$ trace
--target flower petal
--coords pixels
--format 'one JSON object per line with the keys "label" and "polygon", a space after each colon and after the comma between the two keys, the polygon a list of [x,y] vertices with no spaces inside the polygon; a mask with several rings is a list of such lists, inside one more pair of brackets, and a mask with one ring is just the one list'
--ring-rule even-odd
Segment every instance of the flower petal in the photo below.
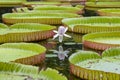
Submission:
{"label": "flower petal", "polygon": [[66,37],[67,37],[71,38],[72,37],[66,34],[63,35]]}
{"label": "flower petal", "polygon": [[58,54],[58,58],[61,60],[64,60],[65,59],[65,55],[63,54]]}
{"label": "flower petal", "polygon": [[54,33],[58,33],[58,31],[54,30],[53,31]]}
{"label": "flower petal", "polygon": [[67,56],[69,55],[65,54],[64,53],[65,57],[69,57]]}
{"label": "flower petal", "polygon": [[59,42],[62,42],[63,40],[63,36],[59,36]]}
{"label": "flower petal", "polygon": [[58,30],[58,34],[60,35],[64,35],[65,31],[65,27],[61,26],[60,26]]}
{"label": "flower petal", "polygon": [[55,53],[59,54],[59,51],[55,50],[53,50],[53,53]]}
{"label": "flower petal", "polygon": [[60,35],[57,34],[56,33],[53,37],[54,40],[56,38]]}
{"label": "flower petal", "polygon": [[67,54],[71,51],[66,50],[62,53]]}
{"label": "flower petal", "polygon": [[66,27],[64,33],[68,30],[68,27]]}

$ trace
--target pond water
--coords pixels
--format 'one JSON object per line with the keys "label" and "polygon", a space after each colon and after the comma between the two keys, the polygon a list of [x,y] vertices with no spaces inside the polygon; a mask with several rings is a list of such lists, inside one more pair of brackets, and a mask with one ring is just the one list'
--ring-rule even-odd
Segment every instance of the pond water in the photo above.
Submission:
{"label": "pond water", "polygon": [[[46,47],[47,48],[46,57],[45,61],[41,64],[38,64],[34,66],[38,66],[41,68],[39,69],[44,69],[48,67],[52,68],[57,70],[68,78],[68,80],[84,80],[79,78],[78,78],[70,73],[69,68],[69,63],[68,59],[71,54],[73,54],[78,50],[84,50],[82,49],[86,50],[90,50],[88,49],[83,47],[82,40],[82,38],[83,34],[72,33],[68,32],[67,34],[73,37],[71,38],[64,38],[64,41],[61,43],[58,42],[58,38],[54,40],[52,40],[52,38],[45,40],[34,42],[31,43],[37,43],[42,45]],[[67,50],[69,51],[68,56],[69,57],[67,57],[63,55],[59,55],[59,57],[57,53],[54,53],[53,49],[54,50],[60,51],[59,50],[60,45],[62,47],[64,51]],[[0,14],[11,12],[11,9],[13,8],[2,8],[4,7],[0,8]],[[64,56],[63,57],[65,59],[61,60],[60,61],[60,56]],[[0,18],[0,22],[2,22],[1,17]],[[85,14],[88,15],[90,14]]]}
{"label": "pond water", "polygon": [[[72,38],[65,38],[63,42],[61,43],[59,43],[57,39],[55,40],[50,39],[41,41],[39,42],[38,43],[46,47],[47,47],[48,51],[47,49],[46,55],[46,59],[44,63],[41,65],[43,66],[39,65],[36,66],[40,66],[40,68],[44,68],[49,67],[57,70],[61,73],[65,75],[68,79],[69,80],[83,80],[85,79],[81,79],[73,75],[69,72],[69,63],[68,59],[71,54],[73,54],[78,50],[90,50],[92,49],[85,48],[82,43],[82,38],[83,34],[72,33],[72,35],[69,31],[67,34],[72,36]],[[65,50],[69,50],[70,52],[68,53],[68,57],[64,57],[66,58],[64,60],[60,60],[56,53],[53,52],[53,50],[55,50],[60,51],[58,50],[60,45],[61,46],[62,46],[64,50],[65,52]],[[97,52],[101,53],[101,51],[95,51]],[[92,50],[94,51],[96,50]]]}
{"label": "pond water", "polygon": [[[79,41],[81,42],[77,42],[73,39],[75,38],[67,39],[64,41],[62,42],[64,43],[60,43],[56,42],[59,40],[54,41],[50,39],[51,40],[42,41],[44,42],[39,42],[39,44],[43,44],[42,45],[47,47],[47,49],[48,49],[46,53],[48,53],[46,55],[46,59],[44,63],[45,64],[41,66],[44,67],[50,67],[57,70],[61,73],[65,75],[70,80],[83,80],[79,78],[78,78],[71,74],[70,75],[69,68],[69,61],[68,60],[69,56],[78,50],[82,50],[82,46],[81,39],[82,41],[81,35],[76,34],[79,35],[76,37],[79,37]],[[60,51],[58,50],[60,45],[61,46],[62,46],[64,51],[67,50],[71,51],[68,53],[68,57],[64,57],[66,58],[64,60],[60,60],[57,54],[52,51],[53,50],[55,50]],[[72,36],[76,35],[74,34],[70,35]],[[69,34],[68,32],[67,34]]]}

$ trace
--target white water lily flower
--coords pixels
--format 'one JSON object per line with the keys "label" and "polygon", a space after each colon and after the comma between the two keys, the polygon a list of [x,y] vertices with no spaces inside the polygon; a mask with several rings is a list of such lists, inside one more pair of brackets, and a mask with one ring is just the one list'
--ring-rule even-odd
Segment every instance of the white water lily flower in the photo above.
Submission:
{"label": "white water lily flower", "polygon": [[67,50],[63,51],[63,47],[61,46],[59,46],[59,51],[55,50],[54,49],[54,53],[57,53],[58,54],[58,58],[61,60],[64,60],[66,56],[67,58],[68,56],[69,51]]}
{"label": "white water lily flower", "polygon": [[52,31],[56,33],[58,33],[54,35],[53,39],[57,38],[58,36],[59,38],[59,42],[62,42],[63,40],[63,36],[71,38],[72,37],[64,33],[68,30],[68,27],[64,28],[66,27],[60,26],[58,29],[58,31],[54,30]]}

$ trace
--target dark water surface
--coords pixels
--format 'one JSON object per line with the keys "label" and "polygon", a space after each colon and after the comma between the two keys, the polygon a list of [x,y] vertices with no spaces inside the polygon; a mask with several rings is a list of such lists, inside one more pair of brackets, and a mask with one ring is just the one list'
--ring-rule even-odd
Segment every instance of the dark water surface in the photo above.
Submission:
{"label": "dark water surface", "polygon": [[[43,68],[49,67],[57,70],[68,78],[68,80],[83,80],[85,79],[81,79],[73,75],[68,71],[70,71],[69,68],[69,64],[70,64],[68,60],[69,56],[75,53],[76,52],[78,51],[76,50],[90,50],[92,49],[87,48],[83,47],[82,40],[82,38],[83,34],[72,33],[68,32],[67,34],[72,36],[72,38],[64,38],[64,41],[61,43],[59,43],[57,39],[53,40],[52,39],[44,40],[40,42],[37,42],[40,44],[44,46],[48,49],[46,55],[46,59],[44,63],[44,65],[42,65],[42,69]],[[62,46],[64,50],[68,50],[67,49],[70,51],[68,55],[68,57],[67,57],[63,60],[61,60],[57,57],[59,56],[55,56],[56,54],[51,50],[56,50],[58,51],[59,46]],[[101,51],[95,51],[97,52],[101,53]],[[36,65],[39,66],[40,66],[41,69],[41,65]],[[96,50],[92,50],[93,51],[94,51]]]}
{"label": "dark water surface", "polygon": [[[83,80],[83,79],[78,78],[75,76],[71,74],[70,75],[69,68],[69,63],[68,59],[71,54],[73,54],[78,50],[82,50],[82,43],[80,42],[75,42],[74,38],[68,39],[68,38],[64,41],[62,42],[64,43],[60,43],[56,42],[59,40],[54,41],[56,40],[53,41],[52,39],[47,41],[48,40],[41,42],[38,43],[46,47],[47,47],[48,51],[47,49],[46,55],[46,59],[42,66],[42,68],[44,68],[49,67],[57,70],[68,78],[68,80]],[[67,56],[64,60],[60,60],[57,55],[57,54],[52,51],[53,50],[57,50],[58,51],[59,46],[62,46],[64,50],[68,50],[67,49],[71,52],[68,53],[68,58]],[[77,37],[79,38],[78,41],[81,41],[82,37],[81,39],[81,35],[76,34],[79,35]],[[70,36],[74,36],[75,37],[73,34]],[[39,66],[38,64],[37,66]],[[41,65],[40,66],[41,68]]]}

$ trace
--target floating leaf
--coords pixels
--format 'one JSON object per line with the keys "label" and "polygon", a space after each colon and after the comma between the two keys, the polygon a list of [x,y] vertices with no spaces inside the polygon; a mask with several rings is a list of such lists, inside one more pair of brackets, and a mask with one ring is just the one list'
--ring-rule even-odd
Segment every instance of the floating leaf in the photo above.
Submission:
{"label": "floating leaf", "polygon": [[7,43],[0,45],[0,62],[12,62],[10,61],[15,62],[26,64],[36,64],[42,62],[45,58],[45,56],[46,48],[40,45],[32,43]]}
{"label": "floating leaf", "polygon": [[102,56],[99,56],[96,52],[88,51],[79,51],[76,53],[70,56],[69,60],[70,64],[70,69],[73,74],[81,78],[89,80],[108,80],[106,79],[111,80],[119,80],[120,78],[120,53],[119,55],[120,51],[120,48],[111,48],[113,49],[109,49],[103,52]]}
{"label": "floating leaf", "polygon": [[23,3],[23,5],[29,7],[41,5],[61,5],[61,3],[59,2],[47,2],[35,1],[29,1],[31,2],[27,2]]}
{"label": "floating leaf", "polygon": [[0,35],[0,43],[10,42],[14,42],[29,41],[36,41],[46,39],[52,37],[54,35],[53,30],[57,28],[54,26],[47,25],[34,23],[18,23],[13,25],[9,27],[5,26],[7,25],[1,24],[0,23],[1,27],[0,25],[0,32],[1,30]]}
{"label": "floating leaf", "polygon": [[120,9],[119,9],[113,8],[115,9],[101,9],[96,12],[101,16],[120,16]]}
{"label": "floating leaf", "polygon": [[47,11],[45,12],[50,11],[51,11],[55,12],[53,11],[58,12],[63,12],[61,13],[65,12],[63,13],[67,12],[74,13],[79,13],[79,10],[80,12],[83,8],[83,5],[81,8],[69,6],[51,6],[45,5],[47,6],[38,6],[33,8],[35,9],[32,11],[36,11],[34,10],[38,11]]}
{"label": "floating leaf", "polygon": [[120,2],[96,2],[98,3],[92,2],[86,2],[86,7],[85,8],[89,10],[96,10],[101,9],[105,8],[103,9],[108,8],[120,8],[120,4],[119,6]]}
{"label": "floating leaf", "polygon": [[67,18],[79,17],[81,16],[76,14],[70,13],[5,13],[7,14],[3,14],[2,17],[4,22],[8,24],[21,23],[36,23],[51,24],[62,24],[61,21],[62,19]]}
{"label": "floating leaf", "polygon": [[0,80],[67,80],[67,78],[66,77],[61,75],[62,74],[57,73],[59,72],[55,70],[50,68],[47,68],[45,71],[43,70],[39,72],[38,70],[39,68],[38,67],[25,65],[20,64],[16,63],[12,63],[0,62]]}
{"label": "floating leaf", "polygon": [[120,46],[120,32],[103,32],[99,33],[94,33],[88,34],[83,36],[83,42],[84,46],[90,48],[100,50],[104,50],[108,48]]}
{"label": "floating leaf", "polygon": [[0,7],[6,7],[15,6],[22,5],[23,2],[26,2],[26,0],[0,0]]}
{"label": "floating leaf", "polygon": [[118,17],[87,17],[85,18],[74,18],[64,19],[63,18],[62,23],[66,26],[70,28],[68,30],[73,32],[80,33],[88,33],[97,32],[101,32],[105,31],[103,32],[114,31],[120,31],[120,18]]}
{"label": "floating leaf", "polygon": [[19,12],[17,13],[24,12],[29,13],[27,12],[33,13],[37,13],[35,12],[40,13],[71,13],[82,14],[83,12],[83,8],[85,7],[81,6],[77,7],[67,6],[62,6],[49,5],[45,5],[41,6],[36,6],[32,8],[34,9],[30,10],[26,7],[22,7],[13,9],[13,12]]}
{"label": "floating leaf", "polygon": [[[120,0],[98,0],[97,1],[102,2],[113,2],[111,1],[116,2]],[[97,0],[87,0],[89,2],[93,2],[94,1],[94,2]]]}

